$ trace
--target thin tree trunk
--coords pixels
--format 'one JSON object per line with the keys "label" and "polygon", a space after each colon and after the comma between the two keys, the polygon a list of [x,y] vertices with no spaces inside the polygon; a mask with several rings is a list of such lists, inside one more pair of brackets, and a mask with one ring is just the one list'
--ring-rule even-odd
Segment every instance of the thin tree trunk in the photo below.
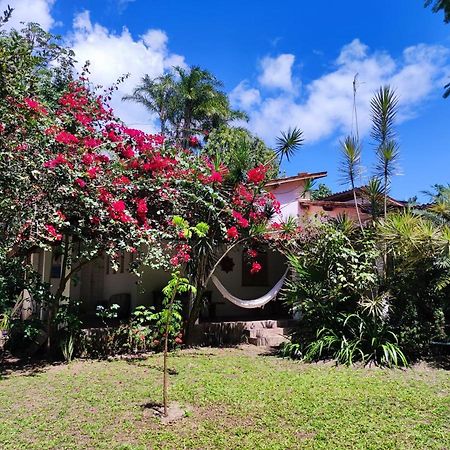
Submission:
{"label": "thin tree trunk", "polygon": [[355,206],[356,211],[359,224],[359,225],[361,229],[363,233],[364,231],[364,230],[361,218],[357,200],[355,186],[354,188],[354,184],[352,181],[352,187],[353,195]]}
{"label": "thin tree trunk", "polygon": [[54,347],[54,327],[52,322],[56,316],[58,309],[60,300],[65,289],[67,281],[66,271],[67,269],[67,262],[69,247],[69,236],[65,234],[64,239],[64,247],[62,257],[62,262],[59,285],[54,298],[52,304],[49,305],[47,321],[47,352],[50,354]]}
{"label": "thin tree trunk", "polygon": [[168,307],[168,315],[165,327],[164,340],[163,365],[163,413],[166,418],[168,414],[167,410],[168,400],[168,369],[167,365],[168,359],[168,352],[169,330],[170,324],[172,316],[173,308],[174,301],[177,294],[178,284],[174,288]]}

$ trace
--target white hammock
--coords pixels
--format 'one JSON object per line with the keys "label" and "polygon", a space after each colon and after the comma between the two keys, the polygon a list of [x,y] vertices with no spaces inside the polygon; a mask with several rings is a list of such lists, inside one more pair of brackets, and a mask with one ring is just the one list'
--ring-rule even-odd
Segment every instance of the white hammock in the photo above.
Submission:
{"label": "white hammock", "polygon": [[212,275],[212,281],[219,291],[223,296],[225,298],[234,304],[240,307],[249,309],[254,308],[258,308],[263,306],[275,298],[281,289],[283,285],[288,272],[288,268],[283,276],[271,290],[267,293],[261,297],[254,299],[249,300],[241,299],[234,296],[230,293],[226,289],[216,276]]}

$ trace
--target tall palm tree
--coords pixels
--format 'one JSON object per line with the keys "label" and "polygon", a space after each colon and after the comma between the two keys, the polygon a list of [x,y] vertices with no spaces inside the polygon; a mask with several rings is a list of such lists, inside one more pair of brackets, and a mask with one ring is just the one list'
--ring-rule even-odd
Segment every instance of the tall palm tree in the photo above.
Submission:
{"label": "tall palm tree", "polygon": [[342,179],[345,184],[350,184],[353,194],[354,202],[360,228],[363,230],[363,226],[361,218],[356,194],[355,181],[361,172],[361,146],[358,140],[353,136],[347,136],[345,140],[341,143],[342,161],[339,169],[342,175]]}
{"label": "tall palm tree", "polygon": [[155,78],[150,78],[149,75],[144,75],[139,85],[134,89],[132,94],[124,96],[123,100],[136,102],[141,104],[150,111],[157,114],[160,124],[160,128],[161,134],[166,134],[168,130],[169,122],[173,122],[176,106],[175,100],[176,84],[173,74],[169,73]]}
{"label": "tall palm tree", "polygon": [[399,149],[396,140],[395,121],[398,111],[398,98],[394,90],[387,85],[380,88],[375,94],[371,101],[371,110],[372,126],[371,135],[376,144],[376,153],[377,161],[375,169],[375,175],[379,178],[383,180],[384,206],[384,218],[387,214],[387,201],[390,183],[392,176],[396,173],[399,156]]}
{"label": "tall palm tree", "polygon": [[208,71],[196,66],[186,69],[180,67],[175,67],[175,73],[178,78],[177,83],[177,99],[178,107],[181,113],[181,122],[177,124],[177,137],[181,137],[184,144],[192,133],[197,131],[211,130],[227,123],[231,120],[238,118],[246,118],[242,112],[232,110],[227,95],[220,90],[222,83],[212,74]]}
{"label": "tall palm tree", "polygon": [[173,72],[154,78],[146,74],[131,95],[127,95],[122,99],[134,101],[143,105],[150,111],[157,114],[161,127],[161,133],[166,134],[171,132],[176,140],[187,146],[189,137],[196,132],[210,131],[235,119],[247,119],[246,115],[242,112],[233,110],[230,105],[227,95],[221,91],[222,83],[210,72],[195,66],[188,69],[180,67],[174,67]]}

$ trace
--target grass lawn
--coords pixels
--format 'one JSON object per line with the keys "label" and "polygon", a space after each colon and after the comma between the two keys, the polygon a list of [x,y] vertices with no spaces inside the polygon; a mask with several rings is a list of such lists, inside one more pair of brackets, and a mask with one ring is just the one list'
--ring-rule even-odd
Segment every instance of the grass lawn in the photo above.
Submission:
{"label": "grass lawn", "polygon": [[160,401],[162,357],[158,355],[145,359],[102,361],[75,361],[68,365],[50,366],[37,371],[6,374],[0,381],[0,446],[1,450],[16,449],[201,449],[344,449],[450,449],[450,373],[442,370],[419,368],[405,370],[353,369],[322,364],[307,365],[270,356],[261,356],[247,349],[206,349],[179,352],[171,357],[171,397],[187,409],[185,418],[171,424],[163,425],[144,404]]}

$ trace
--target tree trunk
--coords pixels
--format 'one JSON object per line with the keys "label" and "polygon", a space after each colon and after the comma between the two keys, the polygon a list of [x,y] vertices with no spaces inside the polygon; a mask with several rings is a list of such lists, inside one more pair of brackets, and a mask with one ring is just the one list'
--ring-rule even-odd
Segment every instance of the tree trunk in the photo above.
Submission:
{"label": "tree trunk", "polygon": [[362,231],[364,230],[361,218],[358,204],[354,184],[352,184],[353,195],[354,199],[355,207],[359,224],[360,227]]}
{"label": "tree trunk", "polygon": [[166,418],[168,414],[167,410],[168,400],[168,365],[167,367],[168,359],[168,352],[169,330],[170,324],[172,316],[173,308],[174,301],[177,294],[177,290],[178,285],[176,285],[172,294],[168,307],[168,314],[166,323],[165,327],[164,340],[163,365],[163,413]]}
{"label": "tree trunk", "polygon": [[205,287],[198,284],[196,293],[193,299],[192,305],[189,311],[186,325],[185,330],[185,341],[187,345],[192,345],[194,341],[194,330],[196,322],[199,317],[201,310],[204,292],[205,292]]}

